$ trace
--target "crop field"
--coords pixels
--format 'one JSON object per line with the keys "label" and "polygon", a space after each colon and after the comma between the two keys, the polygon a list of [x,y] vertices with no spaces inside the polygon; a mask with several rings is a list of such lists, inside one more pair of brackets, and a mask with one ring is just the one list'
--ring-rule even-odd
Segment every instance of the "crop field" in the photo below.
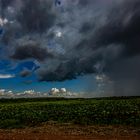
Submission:
{"label": "crop field", "polygon": [[140,98],[138,97],[131,97],[127,98],[122,97],[118,98],[107,98],[85,99],[76,99],[54,98],[49,98],[15,99],[1,99],[0,102],[0,128],[20,128],[28,126],[35,126],[45,122],[53,121],[59,123],[67,123],[85,125],[125,125],[140,126]]}

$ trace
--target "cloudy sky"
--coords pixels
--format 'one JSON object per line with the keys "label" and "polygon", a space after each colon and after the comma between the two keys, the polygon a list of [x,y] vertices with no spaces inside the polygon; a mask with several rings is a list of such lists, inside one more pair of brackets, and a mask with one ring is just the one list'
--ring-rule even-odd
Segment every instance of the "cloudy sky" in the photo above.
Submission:
{"label": "cloudy sky", "polygon": [[52,87],[65,87],[74,91],[83,91],[92,92],[100,90],[102,93],[106,94],[110,92],[113,95],[139,95],[140,93],[140,44],[140,0],[59,0],[0,0],[0,88],[4,88],[12,90],[22,90],[33,89],[43,91],[50,89]]}

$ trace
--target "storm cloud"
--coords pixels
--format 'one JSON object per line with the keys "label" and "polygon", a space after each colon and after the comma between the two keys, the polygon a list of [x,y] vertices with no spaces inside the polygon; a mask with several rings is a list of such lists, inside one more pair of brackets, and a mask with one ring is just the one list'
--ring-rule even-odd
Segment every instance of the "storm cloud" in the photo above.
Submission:
{"label": "storm cloud", "polygon": [[30,75],[31,75],[32,71],[27,69],[22,69],[24,70],[20,72],[20,76],[22,77],[26,77]]}
{"label": "storm cloud", "polygon": [[53,25],[55,19],[55,15],[51,11],[51,6],[49,0],[48,2],[45,0],[40,0],[42,1],[36,0],[24,0],[23,2],[23,6],[21,7],[20,14],[17,15],[17,19],[20,24],[25,31],[30,32],[44,32]]}
{"label": "storm cloud", "polygon": [[30,41],[28,41],[27,45],[26,43],[22,44],[18,44],[13,55],[12,54],[11,58],[19,60],[23,60],[33,58],[39,61],[42,61],[46,59],[46,58],[50,58],[53,57],[51,53],[50,55],[47,51],[47,48],[43,48],[39,45],[41,44],[36,44],[36,42]]}
{"label": "storm cloud", "polygon": [[35,72],[39,81],[59,81],[70,80],[86,74],[104,74],[109,77],[110,80],[114,82],[115,91],[124,88],[124,92],[128,92],[128,85],[132,90],[132,91],[138,94],[140,90],[136,83],[140,83],[140,78],[139,74],[140,66],[140,41],[139,43],[140,35],[140,1],[138,0],[86,0],[59,0],[62,2],[57,5],[55,0],[13,0],[9,4],[7,0],[2,2],[1,9],[2,13],[9,22],[3,27],[4,33],[1,39],[1,44],[6,45],[7,56],[13,61],[18,60],[20,61],[29,59],[33,59],[38,62],[39,67]]}

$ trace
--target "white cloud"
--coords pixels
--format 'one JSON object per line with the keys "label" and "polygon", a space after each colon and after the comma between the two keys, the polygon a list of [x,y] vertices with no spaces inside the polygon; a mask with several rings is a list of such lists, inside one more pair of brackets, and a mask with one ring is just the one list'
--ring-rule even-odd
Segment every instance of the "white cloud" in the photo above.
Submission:
{"label": "white cloud", "polygon": [[8,21],[5,17],[5,19],[0,18],[0,26],[3,26],[8,23]]}
{"label": "white cloud", "polygon": [[60,31],[56,31],[55,33],[56,37],[60,37],[58,38],[62,37],[62,32]]}
{"label": "white cloud", "polygon": [[0,74],[0,79],[6,79],[15,77],[15,75],[9,74]]}

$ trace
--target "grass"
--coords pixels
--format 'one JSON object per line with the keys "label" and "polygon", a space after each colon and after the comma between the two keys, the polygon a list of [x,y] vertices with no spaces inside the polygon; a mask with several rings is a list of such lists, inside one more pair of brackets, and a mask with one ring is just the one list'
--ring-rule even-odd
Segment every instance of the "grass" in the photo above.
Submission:
{"label": "grass", "polygon": [[54,121],[60,123],[68,123],[84,125],[105,125],[121,125],[131,125],[136,126],[140,125],[140,98],[138,97],[121,97],[117,98],[106,98],[84,99],[76,99],[54,98],[41,98],[19,99],[1,99],[0,102],[0,128],[17,128],[29,126],[35,126],[41,123],[45,122]]}

